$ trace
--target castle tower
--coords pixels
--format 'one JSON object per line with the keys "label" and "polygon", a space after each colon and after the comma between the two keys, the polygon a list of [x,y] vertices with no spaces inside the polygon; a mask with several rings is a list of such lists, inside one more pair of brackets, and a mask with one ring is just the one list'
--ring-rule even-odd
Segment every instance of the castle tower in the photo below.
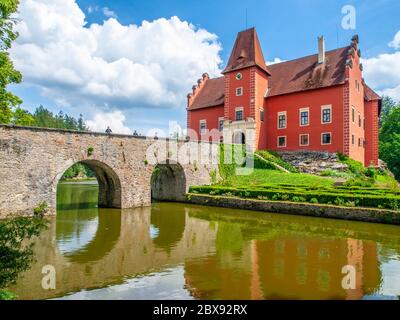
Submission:
{"label": "castle tower", "polygon": [[224,143],[245,143],[247,150],[252,151],[252,150],[265,148],[265,143],[266,139],[260,139],[260,136],[266,134],[264,109],[263,111],[264,98],[268,88],[268,78],[270,74],[267,68],[255,28],[252,28],[238,33],[236,40],[227,65],[223,72],[224,78],[224,94],[225,98],[224,105]]}

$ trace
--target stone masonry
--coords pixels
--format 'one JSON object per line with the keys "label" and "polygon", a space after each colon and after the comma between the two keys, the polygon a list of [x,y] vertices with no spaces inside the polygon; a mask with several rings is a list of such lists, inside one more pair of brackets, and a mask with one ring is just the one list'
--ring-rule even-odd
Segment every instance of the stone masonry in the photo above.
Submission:
{"label": "stone masonry", "polygon": [[[169,178],[173,180],[175,175],[180,183],[185,183],[184,188],[180,188],[180,192],[187,191],[190,185],[210,184],[212,171],[218,173],[218,158],[216,144],[159,139],[122,135],[35,128],[0,125],[0,217],[32,214],[35,207],[44,202],[48,204],[48,214],[55,214],[57,185],[64,172],[75,163],[82,162],[95,171],[99,184],[99,206],[125,208],[147,206],[151,204],[151,177],[156,165],[171,165]],[[176,193],[174,200],[179,200],[184,195]],[[162,188],[169,188],[165,181]],[[172,180],[172,186],[179,184]]]}
{"label": "stone masonry", "polygon": [[313,151],[298,151],[296,152],[279,152],[282,159],[299,169],[300,172],[305,173],[316,174],[320,174],[326,170],[330,170],[342,172],[346,171],[348,167],[347,165],[339,161],[338,157],[336,153],[323,152]]}

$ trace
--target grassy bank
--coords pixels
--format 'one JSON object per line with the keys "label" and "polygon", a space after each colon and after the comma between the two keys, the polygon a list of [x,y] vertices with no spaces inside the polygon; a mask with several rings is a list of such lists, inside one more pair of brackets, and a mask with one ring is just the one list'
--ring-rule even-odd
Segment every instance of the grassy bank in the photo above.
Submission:
{"label": "grassy bank", "polygon": [[[224,152],[234,152],[229,148],[222,146],[220,156],[220,171],[221,179],[210,186],[195,186],[190,188],[190,193],[216,196],[237,197],[241,198],[274,201],[286,201],[300,203],[321,204],[348,207],[365,207],[382,209],[399,210],[400,206],[400,190],[397,182],[388,172],[374,168],[366,168],[360,163],[339,154],[339,160],[347,165],[348,169],[344,172],[332,171],[317,175],[298,173],[297,169],[285,162],[276,153],[265,151],[257,151],[254,157],[254,169],[247,175],[237,175],[238,165],[224,163]],[[236,148],[235,152],[244,154],[243,150]]]}

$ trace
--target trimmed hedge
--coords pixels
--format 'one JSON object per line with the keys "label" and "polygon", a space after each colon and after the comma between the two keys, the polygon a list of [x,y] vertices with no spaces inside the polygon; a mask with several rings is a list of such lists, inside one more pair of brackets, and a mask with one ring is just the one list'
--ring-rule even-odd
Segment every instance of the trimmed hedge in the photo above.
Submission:
{"label": "trimmed hedge", "polygon": [[244,198],[249,198],[265,200],[280,201],[306,202],[311,203],[330,204],[344,206],[382,208],[398,210],[400,207],[400,196],[393,194],[370,194],[363,192],[358,193],[332,192],[332,190],[309,190],[297,188],[292,189],[266,188],[250,188],[210,186],[195,186],[190,188],[188,192],[204,194],[227,196],[234,196]]}
{"label": "trimmed hedge", "polygon": [[343,194],[343,193],[360,194],[365,194],[388,195],[400,195],[400,190],[396,189],[367,188],[359,187],[346,187],[342,186],[336,187],[331,187],[303,185],[267,184],[262,184],[262,185],[247,187],[249,186],[237,186],[236,189],[264,189],[273,190],[300,191],[314,191],[334,193],[338,193]]}

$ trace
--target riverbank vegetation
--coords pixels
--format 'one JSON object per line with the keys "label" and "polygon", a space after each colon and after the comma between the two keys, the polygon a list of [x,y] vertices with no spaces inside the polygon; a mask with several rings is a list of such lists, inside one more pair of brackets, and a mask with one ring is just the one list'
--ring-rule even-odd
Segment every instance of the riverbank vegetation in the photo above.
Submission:
{"label": "riverbank vegetation", "polygon": [[211,195],[216,196],[235,197],[273,201],[285,201],[332,205],[351,207],[366,207],[396,210],[400,210],[400,189],[397,182],[388,170],[375,168],[365,168],[362,164],[343,155],[338,153],[338,160],[347,165],[347,169],[343,171],[333,171],[329,174],[323,172],[320,176],[311,174],[299,173],[296,168],[284,162],[277,153],[264,150],[258,151],[253,155],[247,155],[254,163],[254,169],[249,171],[249,174],[238,174],[237,169],[244,166],[231,163],[225,164],[225,155],[231,155],[233,159],[241,157],[245,159],[245,153],[243,147],[222,145],[220,151],[220,179],[210,186],[194,186],[190,188],[189,193]]}
{"label": "riverbank vegetation", "polygon": [[284,184],[265,184],[256,186],[238,186],[234,187],[218,186],[195,186],[190,188],[189,193],[243,198],[273,201],[283,201],[333,205],[349,207],[367,207],[383,209],[400,210],[400,190],[396,190],[377,188],[349,187],[337,187]]}

